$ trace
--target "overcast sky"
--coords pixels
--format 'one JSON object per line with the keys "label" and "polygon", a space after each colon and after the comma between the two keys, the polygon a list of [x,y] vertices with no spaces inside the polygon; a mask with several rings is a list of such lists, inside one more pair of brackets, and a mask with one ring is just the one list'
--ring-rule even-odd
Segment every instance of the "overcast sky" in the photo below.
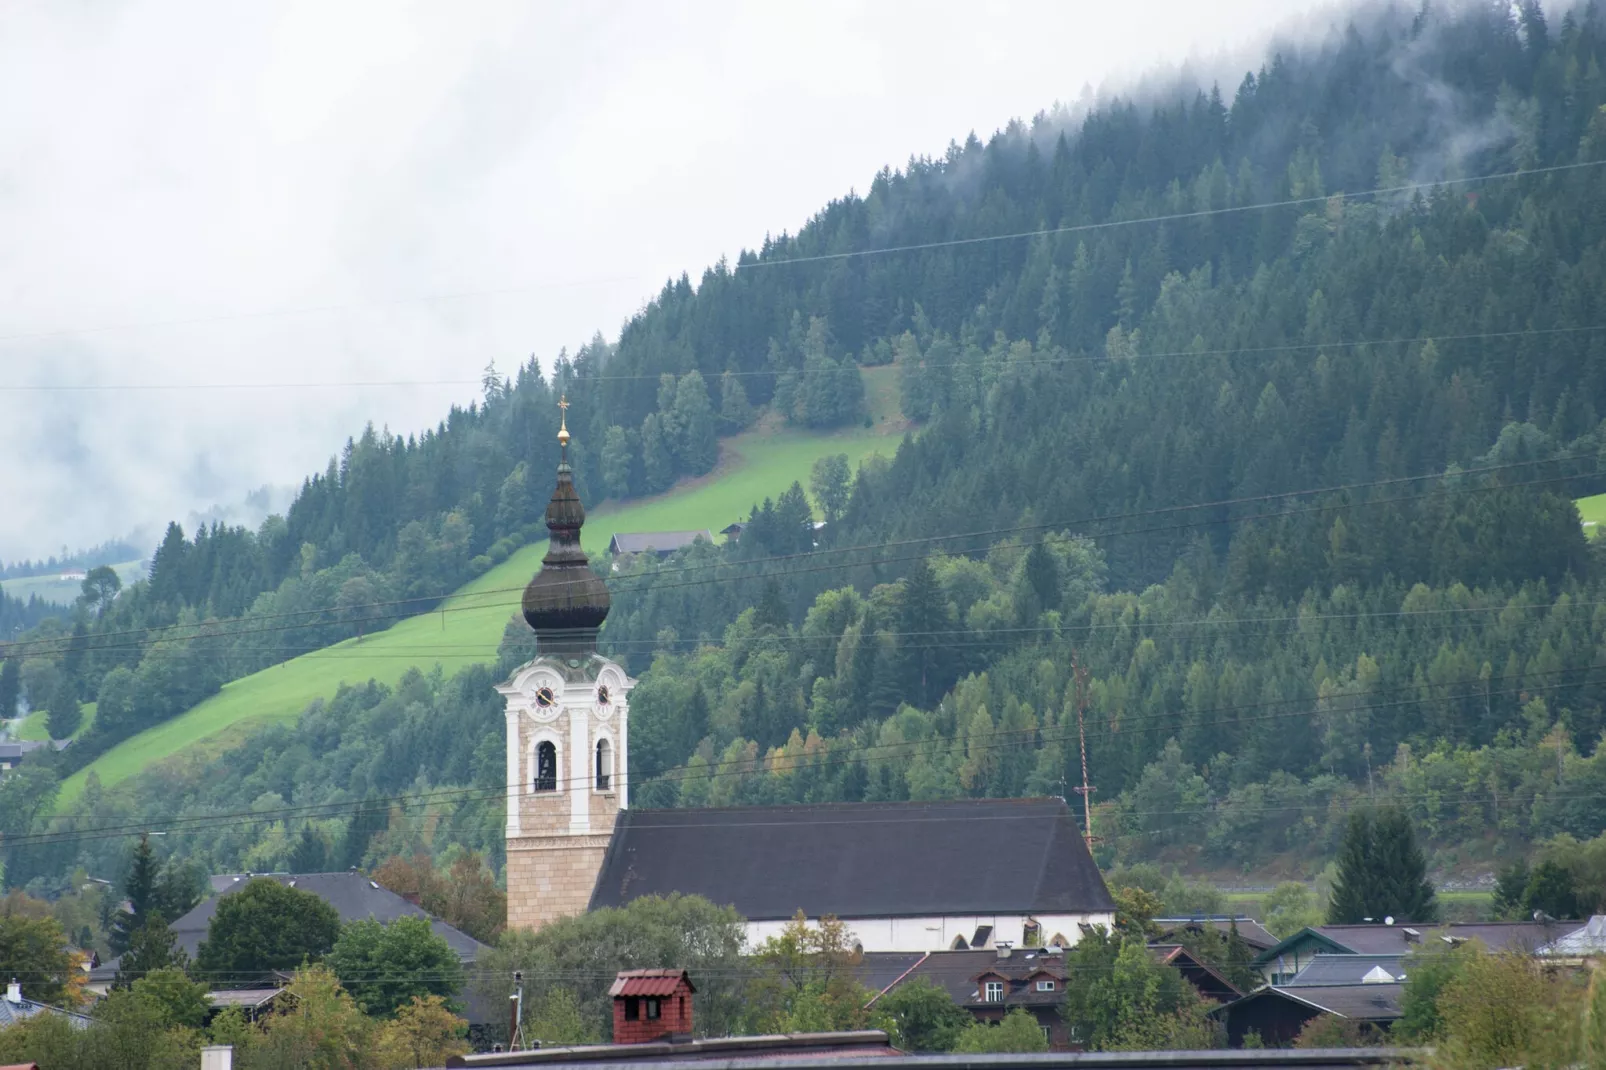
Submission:
{"label": "overcast sky", "polygon": [[691,272],[802,223],[831,197],[866,187],[875,171],[1081,96],[1084,86],[1118,85],[1157,66],[1245,57],[1313,5],[1300,0],[845,3],[430,3],[129,3],[11,0],[0,12],[0,561],[56,553],[242,498],[258,485],[299,483],[369,421],[403,433],[434,424],[452,402],[467,402],[487,361],[503,369],[617,329],[670,275]]}

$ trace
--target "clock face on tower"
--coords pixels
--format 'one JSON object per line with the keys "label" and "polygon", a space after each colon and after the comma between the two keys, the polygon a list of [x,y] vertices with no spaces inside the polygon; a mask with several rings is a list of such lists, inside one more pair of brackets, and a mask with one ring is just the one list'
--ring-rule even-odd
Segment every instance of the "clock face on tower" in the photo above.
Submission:
{"label": "clock face on tower", "polygon": [[598,687],[597,696],[597,700],[599,704],[605,706],[609,704],[610,700],[609,690],[606,684]]}
{"label": "clock face on tower", "polygon": [[553,690],[549,687],[543,686],[537,690],[534,697],[537,705],[543,708],[550,708],[555,702],[555,696]]}

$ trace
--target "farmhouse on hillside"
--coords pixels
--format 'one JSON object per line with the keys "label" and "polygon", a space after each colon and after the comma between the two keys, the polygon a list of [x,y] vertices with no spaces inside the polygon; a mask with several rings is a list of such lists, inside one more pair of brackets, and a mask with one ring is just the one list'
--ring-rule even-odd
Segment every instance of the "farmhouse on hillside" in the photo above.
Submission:
{"label": "farmhouse on hillside", "polygon": [[1114,904],[1064,799],[996,799],[642,811],[629,808],[629,693],[635,684],[621,666],[596,652],[597,635],[610,609],[610,594],[579,545],[585,512],[572,483],[565,428],[559,435],[565,451],[546,516],[551,539],[543,564],[524,592],[521,612],[536,635],[538,654],[496,689],[506,698],[506,825],[509,926],[538,928],[555,919],[656,894],[697,894],[739,910],[755,943],[777,932],[800,911],[810,919],[830,915],[846,921],[866,953],[1076,944],[1086,927],[1113,925]]}
{"label": "farmhouse on hillside", "polygon": [[652,553],[661,558],[691,545],[700,539],[711,544],[714,538],[709,530],[700,530],[629,533],[616,533],[609,542],[608,553],[612,556]]}

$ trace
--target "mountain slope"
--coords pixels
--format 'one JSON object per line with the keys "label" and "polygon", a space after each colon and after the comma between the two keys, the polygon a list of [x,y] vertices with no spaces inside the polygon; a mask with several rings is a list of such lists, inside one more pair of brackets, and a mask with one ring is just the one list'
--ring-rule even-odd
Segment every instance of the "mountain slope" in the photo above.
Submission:
{"label": "mountain slope", "polygon": [[[63,783],[58,804],[68,807],[79,795],[92,772],[106,788],[197,745],[215,750],[264,723],[294,721],[312,700],[332,698],[339,686],[373,680],[392,686],[409,670],[441,666],[449,675],[467,665],[493,663],[506,625],[530,576],[538,569],[545,541],[529,545],[450,595],[437,610],[403,620],[378,633],[337,643],[234,681],[197,706],[112,748]],[[714,475],[651,500],[606,504],[590,513],[583,534],[587,552],[600,558],[615,532],[718,528],[745,515],[755,502],[778,493],[793,481],[806,482],[815,459],[840,452],[854,465],[873,452],[891,453],[903,425],[884,407],[886,370],[870,371],[870,395],[883,401],[869,429],[823,434],[765,428],[728,440],[725,461]]]}

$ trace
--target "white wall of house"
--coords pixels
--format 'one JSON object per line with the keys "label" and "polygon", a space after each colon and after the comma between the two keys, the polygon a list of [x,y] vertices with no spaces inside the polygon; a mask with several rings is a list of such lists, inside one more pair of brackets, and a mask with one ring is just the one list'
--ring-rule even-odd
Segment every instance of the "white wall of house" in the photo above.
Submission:
{"label": "white wall of house", "polygon": [[[1013,914],[848,918],[843,920],[865,952],[919,952],[951,949],[957,937],[963,937],[968,945],[979,926],[991,926],[993,930],[987,946],[991,948],[1004,941],[1015,947],[1045,946],[1057,937],[1063,937],[1063,946],[1071,947],[1080,941],[1083,924],[1112,928],[1114,921],[1112,913],[1028,914]],[[748,920],[746,927],[749,946],[757,946],[770,937],[780,935],[791,919]],[[1038,925],[1039,938],[1028,945],[1025,939],[1025,926],[1034,920]]]}

